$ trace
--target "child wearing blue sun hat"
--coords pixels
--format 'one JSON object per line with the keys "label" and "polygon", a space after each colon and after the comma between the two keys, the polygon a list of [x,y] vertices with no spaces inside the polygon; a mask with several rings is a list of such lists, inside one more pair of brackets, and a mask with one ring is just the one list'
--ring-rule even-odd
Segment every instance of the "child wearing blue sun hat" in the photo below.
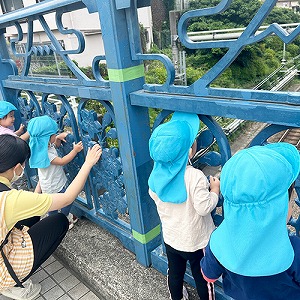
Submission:
{"label": "child wearing blue sun hat", "polygon": [[4,100],[0,100],[0,135],[5,134],[9,134],[14,136],[18,136],[24,140],[28,140],[29,136],[29,135],[26,131],[24,134],[24,126],[25,125],[21,124],[18,130],[15,130],[14,124],[15,120],[15,111],[17,111],[17,109],[13,104],[9,102]]}
{"label": "child wearing blue sun hat", "polygon": [[223,280],[223,287],[226,294],[237,300],[247,299],[256,300],[267,300],[300,299],[300,239],[295,236],[289,236],[286,224],[288,209],[289,196],[288,189],[299,175],[300,167],[300,155],[296,147],[287,143],[276,143],[263,146],[256,146],[240,151],[226,162],[221,172],[221,192],[224,198],[224,219],[220,226],[212,233],[209,244],[206,248],[205,256],[201,261],[202,272],[208,282],[215,282],[221,275]]}
{"label": "child wearing blue sun hat", "polygon": [[193,157],[196,151],[196,144],[195,140],[199,130],[200,122],[197,114],[175,112],[170,121],[160,125],[154,130],[149,141],[150,156],[154,161],[154,165],[148,181],[149,187],[149,194],[156,204],[162,225],[162,233],[166,248],[166,253],[168,260],[168,286],[172,300],[188,299],[186,289],[183,288],[183,282],[187,261],[189,261],[199,297],[203,300],[212,299],[213,291],[213,285],[206,283],[200,271],[200,261],[203,256],[203,249],[207,245],[210,235],[215,227],[210,213],[217,206],[219,191],[219,180],[211,175],[210,184],[203,172],[188,164],[189,158]]}
{"label": "child wearing blue sun hat", "polygon": [[[30,137],[29,145],[31,150],[31,155],[29,161],[30,168],[37,168],[38,170],[39,181],[35,190],[35,192],[52,194],[57,193],[62,193],[66,190],[67,184],[67,177],[62,167],[72,161],[83,148],[82,141],[74,144],[73,148],[69,153],[62,157],[59,157],[56,148],[60,146],[61,142],[64,140],[68,133],[62,133],[57,135],[58,129],[58,125],[50,116],[45,115],[31,119],[28,124],[28,130]],[[77,219],[78,218],[70,213],[71,205],[61,208],[61,212],[67,216],[69,220],[69,227],[72,228]],[[57,211],[49,212],[49,215],[57,213]]]}

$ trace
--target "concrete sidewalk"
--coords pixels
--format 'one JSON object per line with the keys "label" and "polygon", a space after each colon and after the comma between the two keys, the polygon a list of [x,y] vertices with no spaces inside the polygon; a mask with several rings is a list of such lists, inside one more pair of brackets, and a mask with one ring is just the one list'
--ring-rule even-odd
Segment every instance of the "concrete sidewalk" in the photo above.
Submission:
{"label": "concrete sidewalk", "polygon": [[[57,250],[55,255],[67,268],[76,274],[78,278],[96,294],[99,299],[116,300],[124,299],[129,300],[133,299],[150,300],[156,299],[163,300],[170,300],[167,288],[166,277],[154,269],[144,267],[137,262],[134,254],[124,248],[120,241],[112,235],[86,219],[81,219],[77,223],[69,232]],[[191,300],[198,299],[194,288],[187,286]]]}
{"label": "concrete sidewalk", "polygon": [[[34,283],[40,283],[42,287],[40,294],[41,295],[35,299],[38,300],[58,300],[56,299],[65,300],[104,300],[103,298],[99,298],[96,294],[77,277],[72,273],[60,262],[53,256],[51,256],[35,273],[31,278]],[[0,295],[0,300],[12,300],[4,296]]]}

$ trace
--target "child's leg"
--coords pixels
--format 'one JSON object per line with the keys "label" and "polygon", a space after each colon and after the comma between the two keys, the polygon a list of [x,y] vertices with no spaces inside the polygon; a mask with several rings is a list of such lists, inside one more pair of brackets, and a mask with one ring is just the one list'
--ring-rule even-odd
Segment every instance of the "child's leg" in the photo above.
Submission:
{"label": "child's leg", "polygon": [[165,243],[166,248],[166,252],[168,260],[168,268],[169,266],[168,275],[168,285],[172,300],[181,300],[183,296],[182,292],[183,286],[183,280],[186,269],[186,264],[187,260],[183,258],[180,254],[180,251],[178,251],[174,249],[170,246],[166,244]]}
{"label": "child's leg", "polygon": [[69,205],[61,209],[61,214],[62,212],[65,216],[69,216],[68,215],[70,212],[72,205],[72,204]]}
{"label": "child's leg", "polygon": [[[66,216],[68,216],[69,213],[71,208],[72,204],[69,205],[61,209],[61,212]],[[48,214],[49,216],[58,213],[58,211],[56,210],[54,211],[48,212]],[[61,190],[57,193],[64,193],[66,191],[66,187],[63,187],[62,190]]]}
{"label": "child's leg", "polygon": [[[61,214],[62,213],[66,216],[68,216],[70,212],[72,205],[73,204],[71,204],[67,206],[62,208],[61,210]],[[58,193],[64,193],[66,191],[66,187],[65,187]]]}
{"label": "child's leg", "polygon": [[214,299],[214,294],[213,285],[209,285],[205,280],[202,275],[200,265],[200,260],[203,258],[204,254],[202,249],[190,254],[189,261],[191,268],[192,274],[195,281],[196,286],[198,294],[201,300],[210,300]]}

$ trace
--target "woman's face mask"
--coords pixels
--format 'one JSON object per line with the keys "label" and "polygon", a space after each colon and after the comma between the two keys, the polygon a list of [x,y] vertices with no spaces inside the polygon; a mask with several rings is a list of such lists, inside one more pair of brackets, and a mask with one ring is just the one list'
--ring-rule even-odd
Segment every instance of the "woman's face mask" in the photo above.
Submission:
{"label": "woman's face mask", "polygon": [[21,165],[20,165],[22,169],[22,171],[20,175],[18,175],[15,173],[15,169],[14,171],[14,175],[12,179],[11,178],[11,182],[13,182],[17,180],[23,176],[25,167],[24,167]]}

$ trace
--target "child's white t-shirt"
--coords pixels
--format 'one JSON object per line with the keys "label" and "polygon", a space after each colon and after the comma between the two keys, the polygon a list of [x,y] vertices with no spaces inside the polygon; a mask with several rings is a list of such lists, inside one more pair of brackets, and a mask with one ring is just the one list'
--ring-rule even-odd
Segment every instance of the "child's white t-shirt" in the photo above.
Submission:
{"label": "child's white t-shirt", "polygon": [[211,214],[212,210],[216,207],[218,200],[218,194],[209,191],[209,183],[203,172],[190,166],[187,166],[185,174],[185,181],[188,197],[184,203],[176,204],[161,201],[155,193],[149,189],[149,194],[156,204],[158,213],[162,224],[162,230],[164,242],[177,250],[187,252],[194,252],[205,247],[208,243],[211,234],[215,227]]}
{"label": "child's white t-shirt", "polygon": [[[51,194],[60,192],[65,186],[67,182],[67,178],[64,171],[62,166],[50,164],[50,166],[46,168],[38,168],[38,173],[41,189],[43,193],[47,193]],[[56,149],[54,145],[50,145],[48,149],[48,154],[50,162],[57,157],[58,157],[58,154]]]}

